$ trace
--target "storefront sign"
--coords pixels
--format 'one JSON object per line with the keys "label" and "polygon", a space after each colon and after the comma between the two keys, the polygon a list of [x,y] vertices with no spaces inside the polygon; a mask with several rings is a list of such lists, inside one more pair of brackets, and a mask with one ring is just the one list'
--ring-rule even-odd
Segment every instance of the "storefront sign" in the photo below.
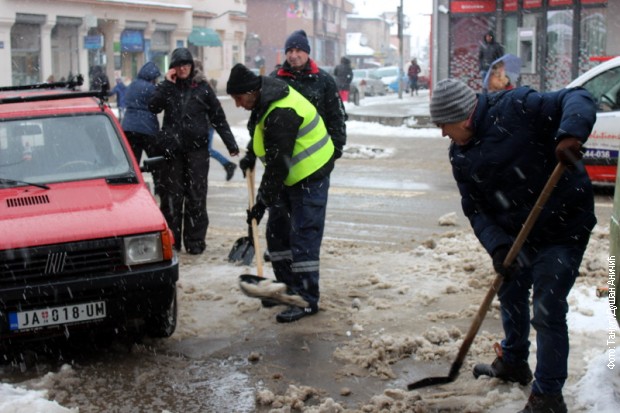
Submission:
{"label": "storefront sign", "polygon": [[451,13],[475,13],[496,12],[496,0],[462,0],[460,1],[452,1],[450,5],[450,9]]}
{"label": "storefront sign", "polygon": [[121,51],[126,52],[142,52],[144,49],[144,40],[142,31],[138,30],[124,30],[121,34]]}
{"label": "storefront sign", "polygon": [[542,0],[523,0],[523,7],[527,9],[528,8],[537,8],[542,7]]}
{"label": "storefront sign", "polygon": [[504,11],[517,11],[518,7],[518,0],[505,0],[504,3]]}
{"label": "storefront sign", "polygon": [[84,48],[86,49],[95,50],[103,48],[104,41],[104,37],[101,35],[90,35],[88,36],[84,36]]}
{"label": "storefront sign", "polygon": [[607,0],[581,0],[581,3],[584,4],[607,4]]}
{"label": "storefront sign", "polygon": [[549,0],[549,6],[551,7],[556,6],[569,5],[573,5],[573,0]]}

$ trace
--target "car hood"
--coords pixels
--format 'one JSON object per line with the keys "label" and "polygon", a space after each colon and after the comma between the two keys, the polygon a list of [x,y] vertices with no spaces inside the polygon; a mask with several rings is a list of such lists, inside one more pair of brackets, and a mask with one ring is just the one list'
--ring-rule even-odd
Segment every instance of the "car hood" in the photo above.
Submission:
{"label": "car hood", "polygon": [[144,183],[134,184],[109,184],[103,179],[95,180],[54,184],[49,184],[50,190],[30,186],[0,189],[0,231],[3,235],[0,241],[0,250],[113,237],[165,230],[165,221],[151,194]]}

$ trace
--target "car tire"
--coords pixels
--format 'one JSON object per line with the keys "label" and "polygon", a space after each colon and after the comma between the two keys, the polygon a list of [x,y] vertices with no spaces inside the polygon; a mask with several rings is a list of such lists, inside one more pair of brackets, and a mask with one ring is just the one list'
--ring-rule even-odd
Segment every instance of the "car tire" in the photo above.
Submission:
{"label": "car tire", "polygon": [[175,331],[177,323],[177,310],[178,312],[176,287],[173,291],[173,298],[168,308],[160,314],[153,315],[146,319],[146,324],[145,326],[147,335],[156,338],[163,338],[170,337]]}
{"label": "car tire", "polygon": [[355,89],[354,89],[350,91],[349,98],[349,102],[351,102],[355,104],[353,105],[359,106],[360,102],[360,95],[359,90]]}

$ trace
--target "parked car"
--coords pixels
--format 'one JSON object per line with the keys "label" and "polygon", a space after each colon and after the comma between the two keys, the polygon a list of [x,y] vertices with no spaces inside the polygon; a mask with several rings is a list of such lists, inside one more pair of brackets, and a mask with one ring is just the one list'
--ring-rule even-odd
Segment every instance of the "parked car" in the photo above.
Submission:
{"label": "parked car", "polygon": [[[144,180],[138,165],[117,119],[106,103],[104,91],[81,92],[72,90],[82,85],[81,79],[74,81],[29,86],[0,88],[0,270],[0,345],[10,344],[21,338],[37,340],[51,336],[70,337],[77,331],[95,332],[109,335],[139,332],[156,337],[168,337],[174,333],[177,317],[176,285],[178,278],[178,259],[173,246],[173,236]],[[148,169],[156,159],[146,159],[143,168]]]}
{"label": "parked car", "polygon": [[406,75],[396,66],[387,66],[375,70],[374,73],[376,76],[380,78],[384,85],[386,91],[394,91],[394,87],[389,87],[393,82],[396,87],[396,92],[398,89],[398,85],[396,81],[399,77],[399,71],[400,73],[400,78],[405,81],[405,85],[407,84],[406,79]]}
{"label": "parked car", "polygon": [[355,96],[358,96],[358,99],[367,96],[385,95],[385,87],[381,79],[374,74],[374,70],[370,69],[353,69],[353,78],[350,89],[350,100],[355,102]]}
{"label": "parked car", "polygon": [[618,158],[618,152],[620,148],[620,57],[616,57],[601,64],[591,69],[574,80],[566,87],[583,87],[589,91],[596,101],[598,106],[597,119],[592,132],[586,144],[584,158],[585,167],[594,184],[606,186],[612,186],[616,181]]}

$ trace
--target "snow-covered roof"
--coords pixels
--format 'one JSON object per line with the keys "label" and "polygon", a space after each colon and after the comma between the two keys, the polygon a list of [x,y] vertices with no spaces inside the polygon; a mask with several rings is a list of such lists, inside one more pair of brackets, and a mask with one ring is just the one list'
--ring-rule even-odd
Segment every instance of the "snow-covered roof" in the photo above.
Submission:
{"label": "snow-covered roof", "polygon": [[374,56],[375,50],[367,46],[362,45],[362,43],[366,43],[362,39],[363,33],[359,32],[352,33],[347,33],[346,46],[346,56]]}

